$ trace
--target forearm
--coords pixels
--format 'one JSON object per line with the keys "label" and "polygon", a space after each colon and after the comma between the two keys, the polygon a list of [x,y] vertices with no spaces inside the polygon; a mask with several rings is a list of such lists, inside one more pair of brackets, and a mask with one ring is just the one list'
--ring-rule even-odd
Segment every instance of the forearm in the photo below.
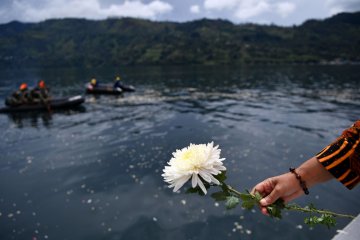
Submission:
{"label": "forearm", "polygon": [[307,187],[309,188],[319,183],[321,183],[329,180],[333,178],[334,178],[332,174],[323,167],[316,157],[312,157],[297,168],[296,171],[302,178],[306,183]]}
{"label": "forearm", "polygon": [[329,180],[335,178],[350,190],[360,182],[360,120],[343,132],[341,136],[337,139],[333,143],[326,147],[315,156],[307,160],[294,170],[292,169],[287,173],[277,176],[268,178],[258,184],[252,189],[252,193],[258,192],[264,197],[260,202],[262,207],[261,210],[264,214],[268,213],[265,207],[273,203],[280,198],[287,202],[291,201],[300,196],[308,193],[307,189],[315,185]]}

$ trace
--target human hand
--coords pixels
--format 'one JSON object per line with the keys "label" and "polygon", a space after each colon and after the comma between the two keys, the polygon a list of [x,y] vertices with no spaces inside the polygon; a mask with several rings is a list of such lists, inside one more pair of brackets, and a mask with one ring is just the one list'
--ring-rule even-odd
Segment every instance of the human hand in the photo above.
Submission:
{"label": "human hand", "polygon": [[263,214],[268,215],[266,207],[267,206],[273,203],[280,198],[286,203],[304,194],[304,193],[298,181],[295,176],[291,173],[286,173],[281,175],[269,178],[259,183],[252,189],[251,193],[259,192],[264,198],[260,201],[260,209]]}

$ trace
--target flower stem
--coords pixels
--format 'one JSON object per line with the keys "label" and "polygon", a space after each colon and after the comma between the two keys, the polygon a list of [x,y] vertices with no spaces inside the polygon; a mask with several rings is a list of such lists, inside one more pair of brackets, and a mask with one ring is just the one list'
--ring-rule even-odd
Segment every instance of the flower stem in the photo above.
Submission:
{"label": "flower stem", "polygon": [[324,214],[331,215],[337,217],[341,217],[354,219],[355,217],[355,216],[347,214],[343,214],[337,213],[330,211],[326,210],[314,209],[315,208],[302,207],[295,205],[285,205],[285,209],[290,210],[304,212],[309,213],[313,213]]}
{"label": "flower stem", "polygon": [[[283,207],[287,210],[303,212],[308,213],[314,213],[331,215],[335,217],[341,217],[354,219],[356,217],[355,216],[347,214],[343,214],[337,213],[330,211],[326,210],[322,210],[311,207],[301,207],[297,205],[292,204],[283,205],[285,206]],[[229,185],[224,182],[221,182],[222,186],[223,186],[230,192],[234,194],[238,197],[240,198],[243,194],[250,195],[253,199],[257,199],[256,198],[253,194],[249,193],[242,193],[238,191]]]}
{"label": "flower stem", "polygon": [[229,185],[223,182],[221,182],[223,186],[225,186],[229,191],[233,193],[239,197],[244,193],[242,193],[240,192],[235,189]]}

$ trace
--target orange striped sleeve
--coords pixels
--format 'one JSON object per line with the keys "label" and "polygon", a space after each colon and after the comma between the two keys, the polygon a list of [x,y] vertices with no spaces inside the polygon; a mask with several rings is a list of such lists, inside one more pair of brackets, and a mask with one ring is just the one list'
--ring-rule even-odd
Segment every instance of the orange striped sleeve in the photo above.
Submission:
{"label": "orange striped sleeve", "polygon": [[318,160],[326,170],[330,172],[333,176],[345,186],[349,189],[351,189],[357,185],[360,181],[360,143],[360,119],[352,126],[344,131],[340,137],[334,142],[325,148],[316,155]]}

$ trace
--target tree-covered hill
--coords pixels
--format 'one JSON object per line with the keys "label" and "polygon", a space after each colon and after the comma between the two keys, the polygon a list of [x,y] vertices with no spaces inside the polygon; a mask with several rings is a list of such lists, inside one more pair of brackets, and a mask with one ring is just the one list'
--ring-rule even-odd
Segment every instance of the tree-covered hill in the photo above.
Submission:
{"label": "tree-covered hill", "polygon": [[243,24],[237,25],[228,21],[203,19],[184,23],[166,22],[156,22],[131,18],[113,19],[98,21],[79,19],[71,19],[49,20],[38,23],[28,23],[12,22],[0,25],[0,65],[82,66],[95,67],[107,65],[158,64],[218,64],[297,63],[314,63],[327,62],[335,60],[360,62],[360,12],[356,13],[342,13],[324,20],[309,20],[299,26],[287,27],[280,27],[272,25]]}

